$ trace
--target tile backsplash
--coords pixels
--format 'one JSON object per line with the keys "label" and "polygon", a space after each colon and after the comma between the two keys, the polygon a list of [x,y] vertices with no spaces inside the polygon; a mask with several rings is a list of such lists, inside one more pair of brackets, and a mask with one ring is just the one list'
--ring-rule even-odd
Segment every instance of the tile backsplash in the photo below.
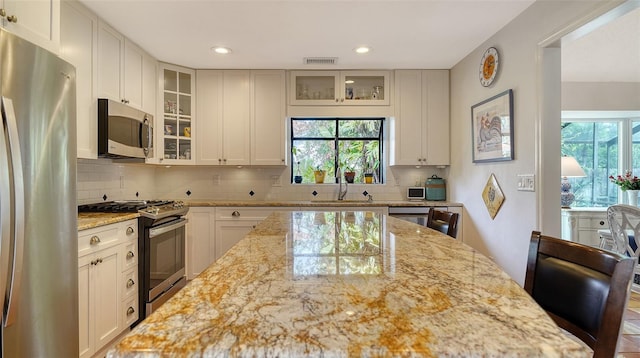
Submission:
{"label": "tile backsplash", "polygon": [[[236,168],[192,166],[173,166],[169,167],[140,164],[120,163],[106,159],[90,160],[79,159],[77,181],[78,204],[117,200],[152,199],[197,200],[230,200],[253,201],[288,200],[304,201],[315,199],[325,200],[337,198],[338,184],[291,184],[289,167],[267,168]],[[406,187],[421,184],[434,173],[442,177],[447,169],[423,168],[393,168],[386,172],[386,185],[349,184],[346,200],[366,199],[368,193],[376,200],[405,200]]]}

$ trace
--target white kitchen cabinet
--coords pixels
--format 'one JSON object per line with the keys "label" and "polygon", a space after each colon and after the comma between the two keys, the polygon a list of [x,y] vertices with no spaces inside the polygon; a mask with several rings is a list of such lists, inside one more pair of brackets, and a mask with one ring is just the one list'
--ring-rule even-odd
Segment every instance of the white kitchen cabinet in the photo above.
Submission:
{"label": "white kitchen cabinet", "polygon": [[98,74],[97,78],[98,90],[98,98],[110,98],[115,101],[123,101],[121,82],[123,74],[123,58],[124,38],[121,34],[104,22],[99,19],[98,26]]}
{"label": "white kitchen cabinet", "polygon": [[77,1],[63,1],[61,5],[60,48],[61,57],[76,67],[76,98],[77,128],[77,158],[97,159],[97,103],[96,99],[97,87],[95,79],[97,75],[97,37],[98,17]]}
{"label": "white kitchen cabinet", "polygon": [[198,70],[197,75],[197,94],[198,131],[196,135],[197,157],[196,163],[202,165],[282,165],[286,164],[285,145],[285,94],[284,71],[252,70]]}
{"label": "white kitchen cabinet", "polygon": [[313,106],[326,106],[347,105],[366,106],[389,105],[390,101],[389,80],[389,71],[292,71],[290,77],[290,105]]}
{"label": "white kitchen cabinet", "polygon": [[219,259],[230,249],[247,235],[259,222],[263,220],[274,211],[279,210],[278,208],[242,207],[218,207],[216,211],[215,234],[215,260]]}
{"label": "white kitchen cabinet", "polygon": [[106,249],[100,250],[91,255],[84,256],[79,258],[79,303],[80,310],[79,314],[80,320],[80,357],[90,357],[101,347],[105,345],[120,334],[119,315],[121,307],[118,281],[120,276],[119,257],[119,247],[111,247]]}
{"label": "white kitchen cabinet", "polygon": [[609,229],[607,217],[606,207],[590,208],[577,208],[561,209],[562,239],[576,242],[596,247],[600,246],[600,236],[597,230],[605,230]]}
{"label": "white kitchen cabinet", "polygon": [[222,143],[222,165],[250,165],[250,127],[251,123],[250,100],[250,71],[240,70],[223,71],[223,99],[221,137],[217,137]]}
{"label": "white kitchen cabinet", "polygon": [[124,103],[151,114],[155,114],[156,80],[156,61],[139,47],[102,21],[98,22],[98,76],[97,80],[98,86],[98,97],[107,98]]}
{"label": "white kitchen cabinet", "polygon": [[396,70],[395,75],[395,116],[391,122],[390,165],[450,165],[450,126],[449,103],[449,70]]}
{"label": "white kitchen cabinet", "polygon": [[[161,63],[158,72],[160,77],[158,82],[163,83],[161,94],[162,106],[158,106],[158,110],[162,111],[161,119],[156,119],[155,124],[157,129],[155,150],[162,164],[195,164],[195,158],[193,138],[195,138],[198,130],[193,112],[195,108],[195,71],[184,67]],[[214,141],[212,137],[203,140]]]}
{"label": "white kitchen cabinet", "polygon": [[[78,261],[79,277],[78,281],[79,293],[79,340],[80,357],[91,357],[129,327],[126,323],[137,320],[138,301],[137,264],[137,219],[104,226],[79,232],[78,243]],[[129,306],[133,309],[133,313],[127,314]]]}
{"label": "white kitchen cabinet", "polygon": [[251,164],[263,166],[272,165],[286,165],[287,156],[285,152],[286,132],[285,128],[286,114],[286,95],[285,72],[280,70],[265,70],[257,71],[252,69],[251,75]]}
{"label": "white kitchen cabinet", "polygon": [[187,268],[187,279],[190,280],[196,277],[213,262],[215,261],[215,217],[216,207],[190,207],[189,211],[187,215],[188,222],[186,226],[187,248],[186,266]]}
{"label": "white kitchen cabinet", "polygon": [[1,25],[11,32],[52,52],[57,54],[59,50],[60,34],[60,0],[4,0],[0,2],[0,9]]}

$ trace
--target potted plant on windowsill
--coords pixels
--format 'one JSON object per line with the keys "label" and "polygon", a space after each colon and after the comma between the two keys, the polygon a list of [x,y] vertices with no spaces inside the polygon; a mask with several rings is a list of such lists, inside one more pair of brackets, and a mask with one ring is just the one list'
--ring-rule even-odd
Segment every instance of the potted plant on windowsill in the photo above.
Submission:
{"label": "potted plant on windowsill", "polygon": [[298,160],[297,165],[296,175],[294,177],[294,182],[298,184],[301,183],[302,183],[302,179],[303,179],[301,174],[300,173],[300,163]]}
{"label": "potted plant on windowsill", "polygon": [[314,171],[315,182],[318,183],[324,183],[325,176],[326,172],[325,170],[320,169],[319,165]]}
{"label": "potted plant on windowsill", "polygon": [[356,172],[347,167],[344,173],[344,177],[347,183],[354,183]]}

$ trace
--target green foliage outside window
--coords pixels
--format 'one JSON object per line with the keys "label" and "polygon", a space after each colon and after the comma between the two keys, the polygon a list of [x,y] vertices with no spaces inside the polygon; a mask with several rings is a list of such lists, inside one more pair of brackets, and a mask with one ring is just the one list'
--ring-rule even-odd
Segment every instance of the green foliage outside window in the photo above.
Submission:
{"label": "green foliage outside window", "polygon": [[382,175],[381,170],[383,122],[382,118],[369,119],[353,118],[346,119],[340,118],[291,118],[291,125],[292,177],[298,175],[302,176],[302,183],[314,183],[313,171],[318,168],[326,171],[326,183],[332,182],[336,175],[336,169],[339,168],[343,171],[356,171],[354,183],[364,183],[364,173],[372,173],[382,183]]}

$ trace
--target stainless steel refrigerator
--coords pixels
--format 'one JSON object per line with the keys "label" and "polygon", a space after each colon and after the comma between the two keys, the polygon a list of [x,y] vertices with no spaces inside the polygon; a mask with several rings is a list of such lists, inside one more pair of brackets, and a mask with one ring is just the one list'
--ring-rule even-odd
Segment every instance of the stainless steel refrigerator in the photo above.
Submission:
{"label": "stainless steel refrigerator", "polygon": [[74,67],[45,50],[0,29],[0,87],[2,120],[0,129],[0,290],[3,294],[3,306],[1,328],[1,356],[6,358],[23,357],[78,357],[78,289],[76,167],[75,73]]}

